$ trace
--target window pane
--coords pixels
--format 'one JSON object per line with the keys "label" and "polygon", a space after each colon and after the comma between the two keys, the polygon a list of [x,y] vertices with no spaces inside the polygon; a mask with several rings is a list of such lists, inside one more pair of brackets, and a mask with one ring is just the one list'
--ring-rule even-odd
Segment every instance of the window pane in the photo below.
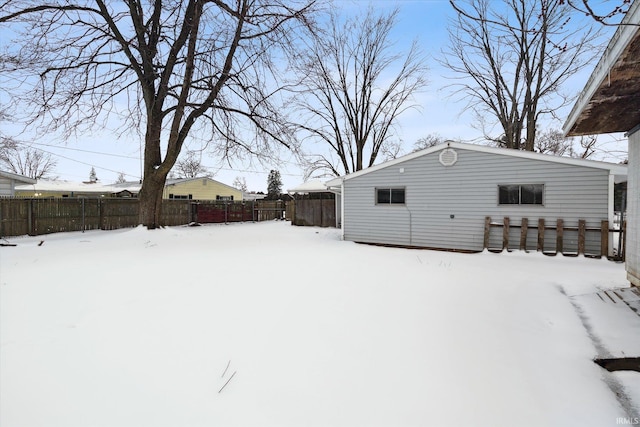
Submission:
{"label": "window pane", "polygon": [[390,189],[377,189],[376,203],[381,204],[386,204],[390,203]]}
{"label": "window pane", "polygon": [[499,204],[519,204],[519,187],[521,186],[515,185],[506,185],[504,186],[499,186]]}
{"label": "window pane", "polygon": [[404,204],[405,202],[405,189],[391,189],[391,203],[398,204]]}
{"label": "window pane", "polygon": [[542,205],[543,185],[538,184],[536,185],[521,185],[521,204],[537,204]]}

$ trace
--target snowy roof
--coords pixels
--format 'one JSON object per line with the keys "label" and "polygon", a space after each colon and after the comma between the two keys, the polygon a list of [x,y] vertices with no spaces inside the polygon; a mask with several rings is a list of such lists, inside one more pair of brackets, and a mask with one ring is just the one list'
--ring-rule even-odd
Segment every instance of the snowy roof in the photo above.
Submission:
{"label": "snowy roof", "polygon": [[[121,183],[109,184],[104,185],[99,183],[94,183],[76,182],[61,180],[41,180],[36,183],[34,179],[34,184],[16,186],[16,190],[23,191],[61,191],[104,194],[105,193],[118,193],[126,190],[132,193],[139,193],[142,185],[139,181],[130,181]],[[197,178],[173,179],[167,179],[165,186],[174,185],[186,182],[205,179],[237,191],[239,190],[220,182],[207,177],[199,177]]]}
{"label": "snowy roof", "polygon": [[201,180],[207,180],[218,184],[233,190],[238,191],[242,191],[237,188],[233,187],[229,185],[213,179],[209,177],[202,176],[202,177],[187,178],[167,179],[165,185],[166,186],[175,185],[192,181]]}
{"label": "snowy roof", "polygon": [[440,151],[446,148],[452,148],[493,154],[498,155],[529,159],[541,161],[608,170],[614,175],[621,177],[627,177],[627,166],[623,165],[599,161],[571,158],[526,151],[493,147],[481,145],[456,142],[451,141],[409,154],[378,165],[336,178],[326,182],[326,187],[336,187],[340,185],[343,180],[347,180],[414,159]]}
{"label": "snowy roof", "polygon": [[64,191],[88,193],[108,193],[116,191],[121,191],[121,189],[115,190],[114,189],[113,185],[105,185],[98,183],[92,183],[76,182],[61,180],[39,180],[33,184],[17,185],[15,190],[23,191],[27,191],[31,190],[36,191]]}
{"label": "snowy roof", "polygon": [[319,180],[312,180],[301,184],[296,187],[286,190],[290,193],[308,193],[327,192],[329,191],[325,183]]}

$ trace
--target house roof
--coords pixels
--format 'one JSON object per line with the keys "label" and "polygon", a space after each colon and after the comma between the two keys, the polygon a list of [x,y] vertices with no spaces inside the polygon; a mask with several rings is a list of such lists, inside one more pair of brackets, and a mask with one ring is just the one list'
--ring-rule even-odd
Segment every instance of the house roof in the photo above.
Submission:
{"label": "house roof", "polygon": [[241,192],[239,189],[223,183],[215,180],[209,177],[196,177],[194,178],[185,178],[171,179],[167,179],[165,185],[166,186],[176,185],[188,182],[202,180],[207,180],[228,188],[228,189]]}
{"label": "house roof", "polygon": [[518,158],[522,158],[541,161],[601,169],[610,171],[610,173],[620,177],[626,177],[628,168],[624,165],[597,161],[556,156],[526,151],[502,148],[491,147],[482,145],[454,142],[448,142],[415,152],[393,160],[377,165],[340,177],[336,178],[325,183],[327,187],[338,187],[342,181],[352,179],[378,170],[396,165],[404,162],[440,151],[446,148],[460,149]]}
{"label": "house roof", "polygon": [[[37,182],[34,179],[31,185],[22,185],[16,186],[16,190],[26,191],[30,190],[39,191],[57,191],[61,192],[66,191],[70,192],[93,193],[103,194],[108,193],[117,193],[126,190],[132,193],[139,193],[142,185],[139,181],[135,181],[112,184],[105,185],[98,183],[92,183],[76,182],[60,180],[41,180]],[[169,179],[166,181],[165,186],[174,185],[192,181],[206,179],[235,191],[242,191],[238,189],[219,182],[207,177],[197,177],[199,178]]]}
{"label": "house roof", "polygon": [[615,33],[568,117],[563,128],[565,135],[572,136],[607,133],[627,132],[640,125],[640,1],[633,1],[625,17]]}
{"label": "house roof", "polygon": [[3,177],[27,184],[35,184],[37,181],[34,179],[21,175],[13,173],[0,170],[0,176]]}
{"label": "house roof", "polygon": [[312,180],[301,184],[291,189],[286,190],[291,194],[296,193],[304,194],[311,193],[328,192],[327,185],[326,187],[325,183],[319,180]]}
{"label": "house roof", "polygon": [[16,190],[27,191],[31,190],[38,191],[78,192],[85,193],[96,193],[101,194],[113,192],[114,190],[113,185],[104,185],[97,183],[88,183],[59,180],[40,180],[36,182],[35,181],[31,184],[16,186]]}

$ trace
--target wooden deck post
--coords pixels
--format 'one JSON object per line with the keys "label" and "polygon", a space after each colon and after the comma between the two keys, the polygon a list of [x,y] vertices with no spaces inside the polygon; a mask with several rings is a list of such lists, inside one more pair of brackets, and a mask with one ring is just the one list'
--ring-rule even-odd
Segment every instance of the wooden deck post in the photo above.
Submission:
{"label": "wooden deck post", "polygon": [[563,249],[563,220],[561,219],[557,219],[556,236],[556,253],[562,253]]}
{"label": "wooden deck post", "polygon": [[509,237],[509,224],[510,222],[509,217],[504,217],[503,224],[503,237],[502,250],[507,249],[508,251]]}
{"label": "wooden deck post", "polygon": [[544,252],[544,243],[545,225],[545,221],[543,218],[539,218],[538,221],[538,226],[537,247],[537,251]]}
{"label": "wooden deck post", "polygon": [[605,256],[603,257],[608,257],[609,247],[608,243],[609,237],[609,224],[608,220],[605,220],[601,221],[601,251],[600,257]]}
{"label": "wooden deck post", "polygon": [[528,230],[528,218],[522,218],[521,223],[520,244],[520,250],[526,251],[527,250],[526,245]]}
{"label": "wooden deck post", "polygon": [[483,249],[487,249],[489,246],[490,227],[491,221],[491,217],[485,217],[484,229],[483,244]]}
{"label": "wooden deck post", "polygon": [[578,254],[584,254],[585,252],[586,238],[586,221],[584,220],[579,220],[578,225]]}

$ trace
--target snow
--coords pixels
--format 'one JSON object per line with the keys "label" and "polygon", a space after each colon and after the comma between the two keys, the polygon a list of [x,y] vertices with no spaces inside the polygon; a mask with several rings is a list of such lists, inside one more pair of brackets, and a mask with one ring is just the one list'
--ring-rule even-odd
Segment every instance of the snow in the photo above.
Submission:
{"label": "snow", "polygon": [[637,417],[640,407],[640,374],[633,372],[608,373],[591,361],[597,356],[640,356],[639,317],[629,309],[605,303],[595,293],[627,286],[623,264],[580,257],[550,257],[535,253],[465,254],[368,246],[340,240],[340,230],[292,226],[284,221],[240,224],[68,233],[11,239],[16,247],[0,247],[0,426],[28,426],[428,426],[595,426],[616,425],[616,419]]}

